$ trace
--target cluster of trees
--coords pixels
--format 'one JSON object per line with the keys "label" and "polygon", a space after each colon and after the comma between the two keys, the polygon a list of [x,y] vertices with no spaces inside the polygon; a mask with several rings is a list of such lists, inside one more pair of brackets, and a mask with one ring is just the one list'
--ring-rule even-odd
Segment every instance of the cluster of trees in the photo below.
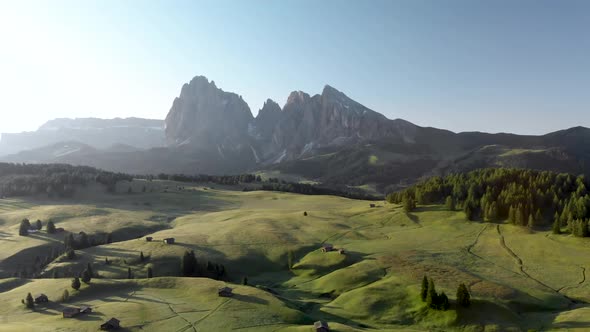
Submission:
{"label": "cluster of trees", "polygon": [[[496,168],[492,169],[480,169],[464,174],[454,174],[443,177],[432,177],[402,191],[388,194],[386,198],[389,203],[403,203],[405,209],[411,211],[415,206],[413,202],[417,204],[445,204],[449,210],[462,209],[469,220],[480,218],[485,221],[507,220],[514,224],[533,228],[539,225],[549,225],[557,220],[557,226],[567,226],[570,231],[579,236],[587,236],[587,220],[590,216],[590,182],[583,175],[559,174],[553,172],[518,169]],[[577,227],[586,230],[574,232]]]}
{"label": "cluster of trees", "polygon": [[7,196],[26,196],[38,194],[46,194],[51,197],[68,197],[74,194],[76,187],[86,185],[93,182],[102,184],[114,189],[114,185],[119,181],[132,179],[131,175],[102,171],[91,167],[79,166],[74,166],[62,164],[26,164],[0,163],[0,197]]}
{"label": "cluster of trees", "polygon": [[445,311],[449,309],[450,303],[448,298],[444,291],[439,294],[436,291],[433,279],[431,277],[430,279],[424,276],[422,282],[421,292],[420,294],[422,302],[426,302],[427,307],[438,310],[442,310]]}
{"label": "cluster of trees", "polygon": [[[433,279],[426,276],[424,276],[422,281],[421,290],[420,296],[422,301],[426,303],[427,307],[437,310],[441,310],[445,311],[450,308],[450,304],[449,300],[447,296],[444,292],[438,293],[436,292],[435,285]],[[469,307],[471,303],[471,297],[469,292],[465,284],[461,283],[457,289],[456,297],[457,305],[464,307]]]}
{"label": "cluster of trees", "polygon": [[157,179],[162,180],[167,180],[181,182],[186,182],[207,183],[207,182],[225,185],[236,185],[241,183],[245,183],[262,182],[260,175],[257,176],[254,174],[226,175],[206,175],[202,174],[196,175],[172,174],[167,174],[161,173],[156,176],[151,175],[147,176],[138,176],[138,178],[143,178],[149,180]]}
{"label": "cluster of trees", "polygon": [[[378,197],[368,194],[360,189],[356,190],[352,188],[341,189],[321,187],[309,184],[285,182],[284,180],[280,182],[267,182],[261,185],[261,190],[272,191],[287,192],[308,195],[331,195],[344,197],[353,199],[376,200],[382,200],[382,197]],[[254,189],[244,188],[245,192]]]}
{"label": "cluster of trees", "polygon": [[73,233],[66,234],[64,240],[64,247],[66,251],[71,250],[78,250],[100,245],[112,243],[112,233],[102,233],[91,235],[89,235],[84,232],[80,232],[76,237]]}
{"label": "cluster of trees", "polygon": [[188,277],[207,277],[215,279],[220,280],[224,279],[227,275],[227,273],[224,265],[220,264],[215,264],[209,261],[207,261],[205,265],[200,265],[193,250],[185,252],[181,260],[181,272],[183,276]]}

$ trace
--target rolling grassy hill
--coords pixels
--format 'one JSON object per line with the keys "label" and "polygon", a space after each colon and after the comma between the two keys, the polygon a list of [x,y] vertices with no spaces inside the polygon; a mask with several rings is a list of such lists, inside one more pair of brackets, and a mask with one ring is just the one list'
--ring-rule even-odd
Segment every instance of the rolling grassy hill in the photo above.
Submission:
{"label": "rolling grassy hill", "polygon": [[[17,266],[31,263],[51,246],[60,245],[63,235],[47,235],[45,231],[26,237],[18,236],[18,224],[22,218],[54,220],[57,226],[75,233],[82,231],[90,234],[108,231],[113,233],[114,243],[78,250],[74,261],[60,258],[45,266],[39,279],[8,278],[0,280],[0,331],[93,331],[105,320],[113,316],[121,319],[123,328],[131,331],[310,331],[313,320],[327,320],[335,331],[400,330],[423,331],[506,331],[568,329],[581,331],[589,328],[590,288],[586,281],[586,271],[590,266],[590,242],[586,239],[540,231],[533,232],[508,224],[465,221],[463,214],[436,205],[420,206],[414,212],[406,213],[397,205],[379,202],[371,209],[370,202],[329,196],[310,196],[273,192],[243,192],[202,184],[132,181],[133,194],[126,193],[129,183],[120,184],[118,194],[110,195],[90,189],[73,199],[20,198],[0,201],[0,270],[7,278]],[[187,250],[194,250],[200,265],[209,261],[225,265],[227,271],[227,281],[199,278],[179,278],[181,256]],[[451,309],[447,311],[428,310],[419,298],[421,278],[425,275],[433,278],[439,291],[444,291],[451,299]],[[70,288],[70,278],[50,278],[56,270],[59,276],[84,269],[89,262],[100,276],[77,292]],[[60,310],[64,305],[89,304],[95,308],[94,314],[74,319],[62,319]],[[32,312],[19,303],[29,293],[47,293],[51,301]],[[456,289],[461,282],[467,284],[473,299],[471,308],[460,308],[454,302]],[[230,299],[217,297],[217,288],[224,285],[235,287],[236,296]],[[345,254],[320,252],[320,246],[328,243],[345,250]],[[72,294],[69,303],[61,303],[58,299],[65,288]],[[174,236],[176,245],[165,245],[160,239]],[[153,269],[154,279],[145,278],[149,266]],[[136,279],[126,280],[129,268]],[[245,276],[250,286],[238,285]],[[145,235],[153,236],[154,242],[146,242]],[[147,257],[143,262],[138,259],[141,251]]]}

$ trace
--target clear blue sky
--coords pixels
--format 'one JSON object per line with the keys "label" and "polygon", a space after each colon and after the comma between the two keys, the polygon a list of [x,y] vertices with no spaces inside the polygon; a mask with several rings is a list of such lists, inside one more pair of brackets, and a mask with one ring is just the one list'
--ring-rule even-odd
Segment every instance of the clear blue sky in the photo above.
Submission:
{"label": "clear blue sky", "polygon": [[0,2],[0,132],[15,132],[34,129],[47,120],[56,117],[125,117],[130,116],[164,118],[183,84],[196,75],[205,75],[223,89],[241,94],[255,114],[268,97],[283,104],[291,90],[302,90],[311,94],[320,93],[324,84],[330,84],[361,103],[391,118],[402,118],[420,125],[463,131],[509,132],[538,134],[578,125],[590,126],[590,1],[474,0],[306,1],[279,0],[273,1],[133,1],[127,0],[93,1],[30,1]]}

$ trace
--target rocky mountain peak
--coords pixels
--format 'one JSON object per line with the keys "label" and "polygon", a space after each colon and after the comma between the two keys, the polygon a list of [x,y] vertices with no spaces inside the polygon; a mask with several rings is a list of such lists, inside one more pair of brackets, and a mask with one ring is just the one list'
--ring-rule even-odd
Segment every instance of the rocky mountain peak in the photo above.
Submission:
{"label": "rocky mountain peak", "polygon": [[209,82],[205,76],[196,76],[188,84],[184,84],[181,90],[180,96],[175,99],[166,119],[166,135],[168,144],[173,146],[189,144],[193,146],[214,147],[221,145],[234,146],[240,146],[243,137],[247,135],[249,123],[254,119],[250,109],[244,100],[237,94],[223,91],[216,86],[214,81]]}

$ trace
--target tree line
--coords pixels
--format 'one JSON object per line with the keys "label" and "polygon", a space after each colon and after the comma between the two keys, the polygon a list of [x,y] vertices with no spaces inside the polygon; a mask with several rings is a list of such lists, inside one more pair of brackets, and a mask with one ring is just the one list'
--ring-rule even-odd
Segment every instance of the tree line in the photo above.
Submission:
{"label": "tree line", "polygon": [[64,164],[28,164],[0,163],[0,197],[17,196],[26,196],[40,194],[46,194],[50,197],[67,197],[72,196],[75,192],[77,187],[84,186],[90,183],[99,183],[105,185],[110,190],[114,190],[116,182],[124,180],[131,180],[132,176],[121,173],[116,173],[99,170],[95,168],[83,166],[75,166]]}
{"label": "tree line", "polygon": [[512,224],[534,228],[538,226],[552,225],[555,232],[560,232],[561,226],[567,226],[568,230],[577,236],[588,236],[588,218],[590,218],[590,181],[583,175],[575,176],[570,174],[524,169],[494,168],[492,169],[480,169],[464,174],[453,174],[443,177],[432,177],[402,191],[388,194],[386,198],[389,203],[403,204],[405,211],[411,211],[419,204],[443,204],[450,210],[461,209],[468,220],[480,219],[486,221],[508,220]]}

